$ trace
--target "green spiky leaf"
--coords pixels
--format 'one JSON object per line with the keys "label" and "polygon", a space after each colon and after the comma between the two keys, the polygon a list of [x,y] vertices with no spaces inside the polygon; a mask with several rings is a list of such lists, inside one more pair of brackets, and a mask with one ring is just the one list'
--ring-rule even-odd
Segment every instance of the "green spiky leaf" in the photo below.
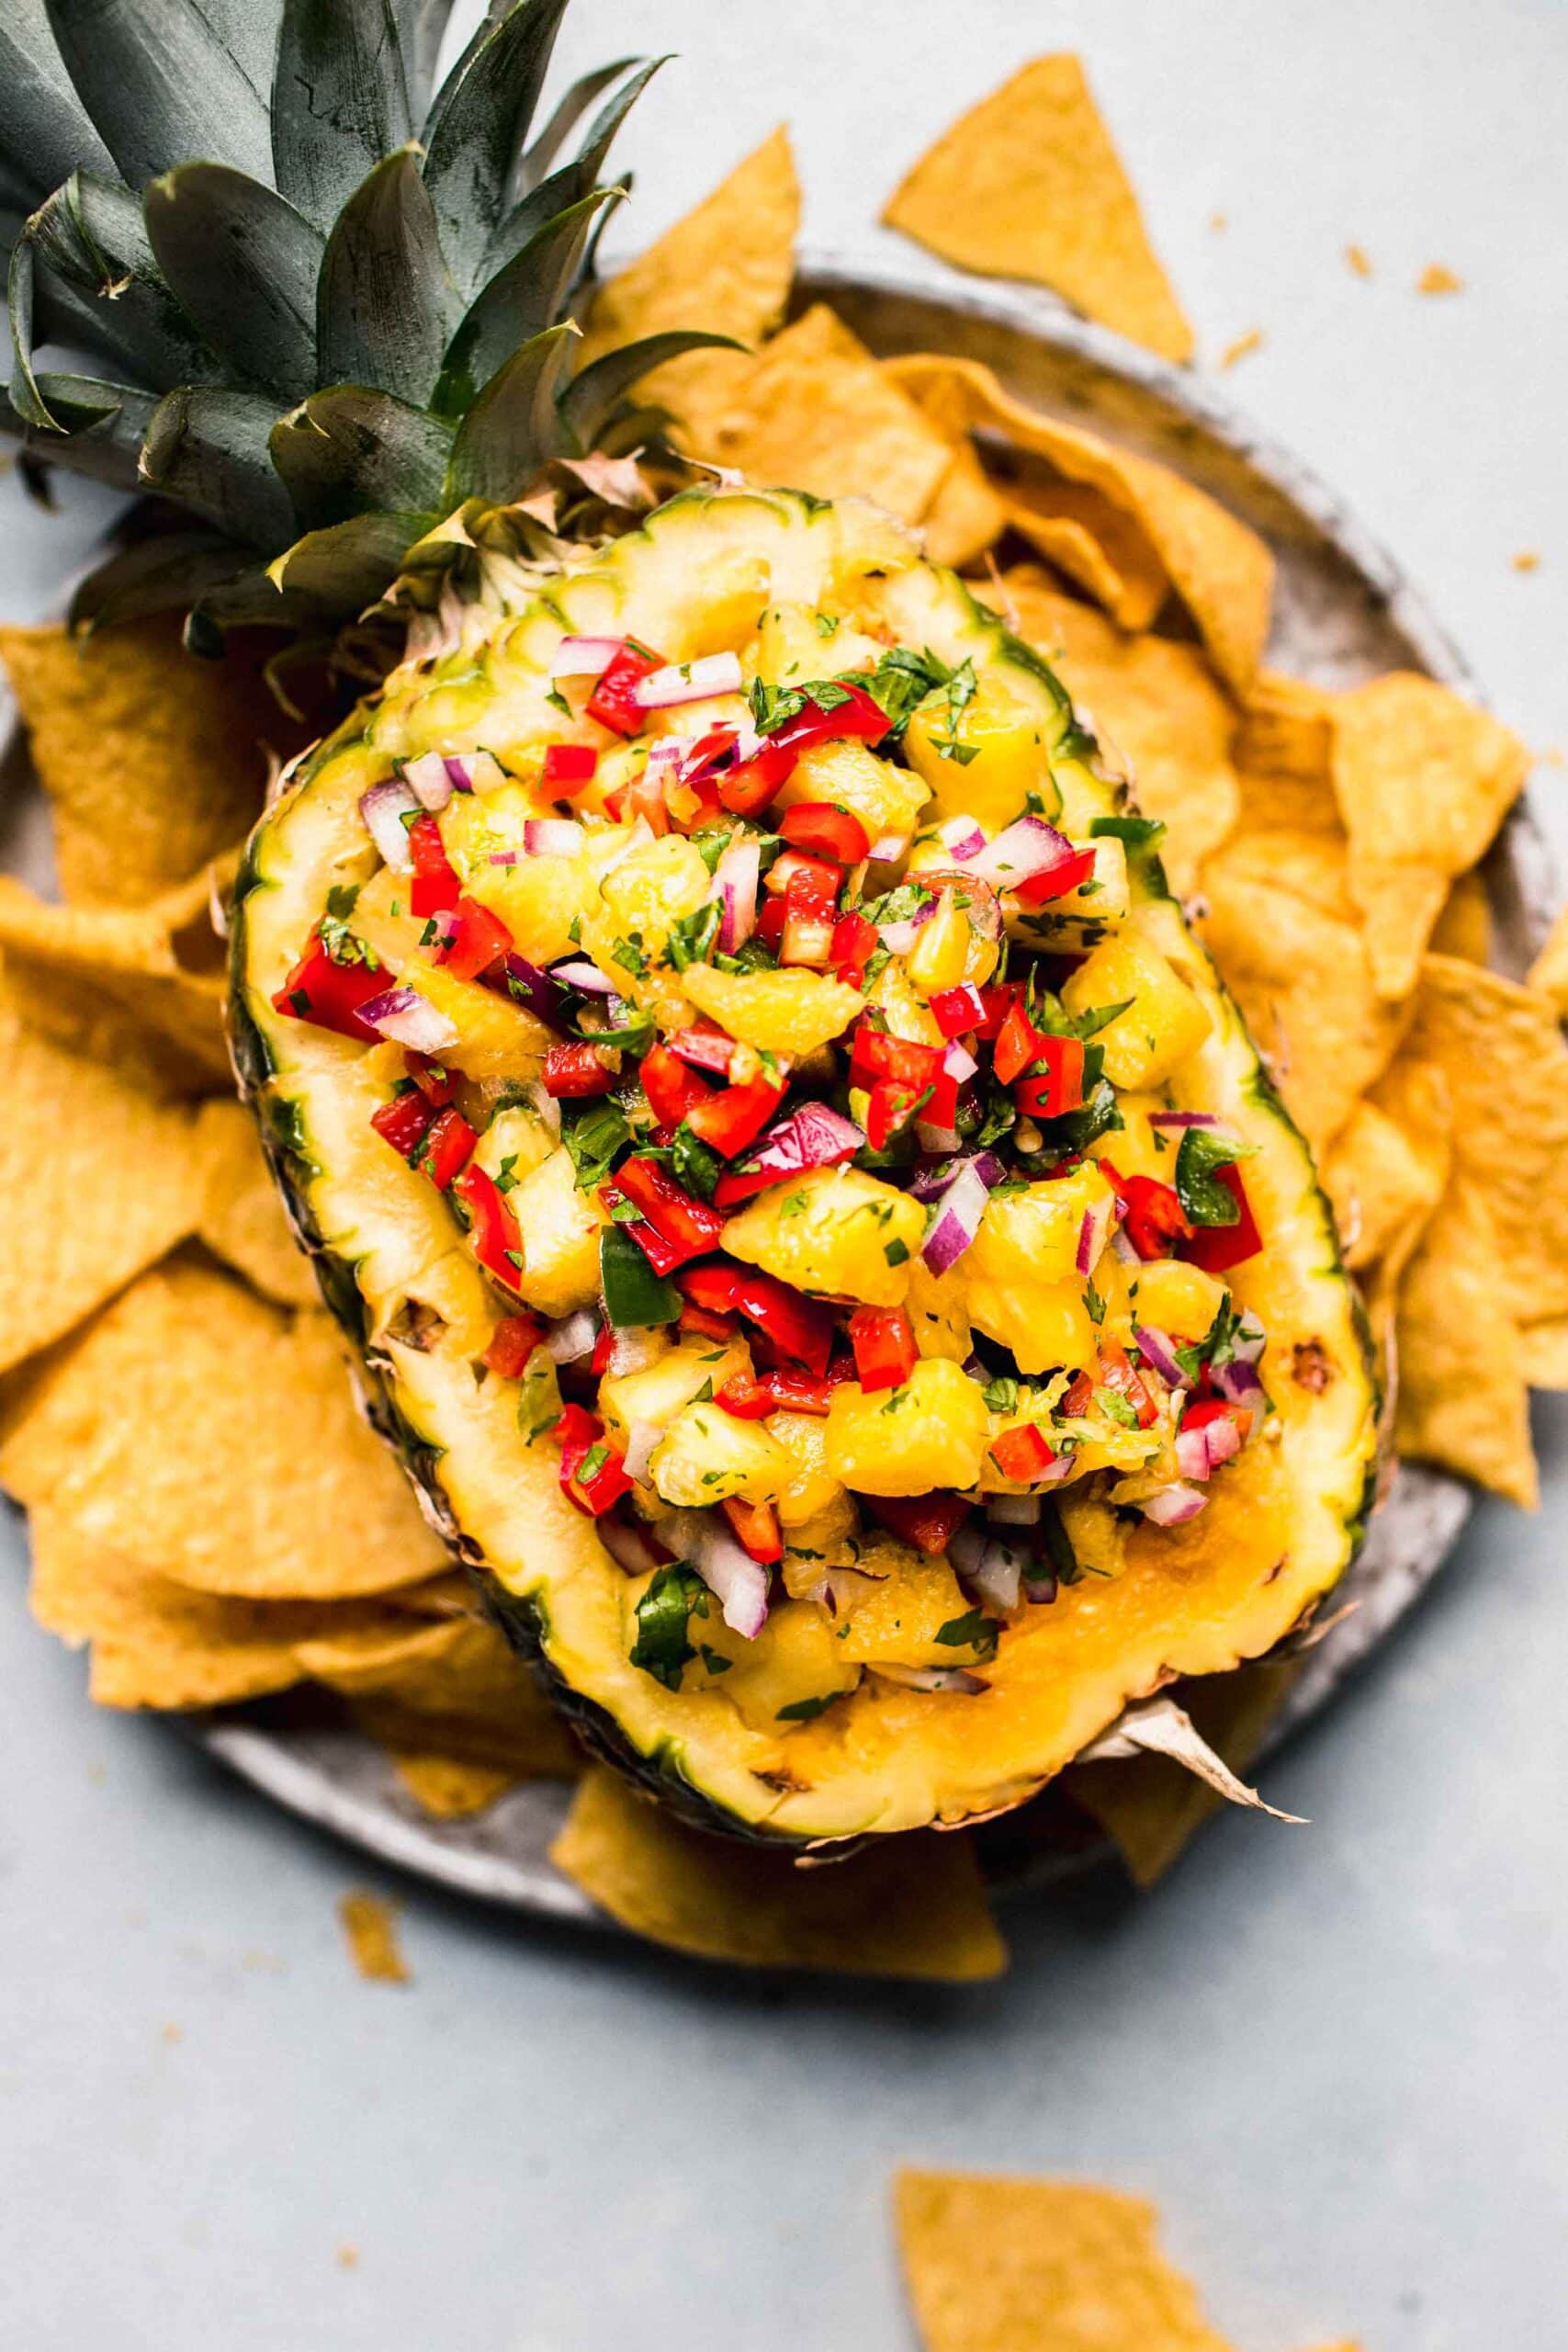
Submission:
{"label": "green spiky leaf", "polygon": [[72,86],[55,42],[43,0],[7,0],[0,23],[0,149],[11,167],[18,209],[28,209],[78,166],[107,172],[113,164]]}
{"label": "green spiky leaf", "polygon": [[47,0],[49,17],[62,62],[85,107],[124,179],[136,187],[193,157],[211,158],[265,182],[271,174],[271,152],[266,104],[218,28],[229,17],[259,19],[270,12],[232,0],[220,12],[208,0]]}
{"label": "green spiky leaf", "polygon": [[142,451],[141,473],[148,485],[219,526],[240,543],[270,553],[287,545],[296,528],[288,492],[272,464],[268,442],[276,411],[265,395],[211,389],[179,388],[164,396],[152,413]]}
{"label": "green spiky leaf", "polygon": [[393,0],[412,117],[416,124],[423,121],[434,88],[440,48],[453,10],[454,0]]}
{"label": "green spiky leaf", "polygon": [[594,445],[620,401],[642,377],[668,361],[701,348],[743,351],[749,347],[730,337],[696,330],[672,330],[651,335],[605,353],[576,376],[562,399],[563,415],[582,447]]}
{"label": "green spiky leaf", "polygon": [[547,461],[570,450],[557,402],[577,330],[565,323],[538,335],[517,350],[487,383],[464,417],[455,440],[446,488],[446,503],[453,506],[472,496],[504,503],[521,494]]}
{"label": "green spiky leaf", "polygon": [[28,229],[37,264],[36,302],[40,337],[91,351],[152,389],[167,390],[181,382],[209,382],[219,367],[159,273],[137,198],[120,184],[75,173],[35,213]]}
{"label": "green spiky leaf", "polygon": [[[39,396],[62,429],[49,436],[45,452],[35,440],[32,447],[53,463],[121,491],[133,492],[140,488],[139,461],[142,441],[156,401],[154,397],[138,389],[68,372],[37,371],[36,381]],[[6,401],[7,414],[0,414],[0,423],[17,432],[26,432],[25,421],[15,413]]]}
{"label": "green spiky leaf", "polygon": [[265,627],[320,635],[325,612],[319,601],[304,594],[279,592],[265,568],[252,566],[203,593],[196,599],[187,616],[184,639],[188,650],[210,659],[222,654],[225,631],[234,628]]}
{"label": "green spiky leaf", "polygon": [[320,372],[325,379],[373,384],[413,403],[427,401],[437,377],[447,332],[452,298],[438,237],[434,210],[419,172],[418,151],[409,146],[378,164],[345,205],[326,244],[317,292],[317,335]]}
{"label": "green spiky leaf", "polygon": [[566,90],[545,126],[523,155],[519,176],[524,189],[535,187],[542,180],[577,123],[604,91],[641,61],[628,56],[584,74]]}
{"label": "green spiky leaf", "polygon": [[68,611],[71,629],[86,631],[186,606],[205,589],[231,578],[243,558],[229,538],[211,530],[189,529],[156,533],[120,550],[96,568],[75,590]]}
{"label": "green spiky leaf", "polygon": [[442,414],[459,416],[513,350],[556,322],[579,270],[594,218],[606,206],[619,199],[621,190],[597,189],[552,220],[486,285],[464,317],[445,355],[433,404]]}
{"label": "green spiky leaf", "polygon": [[324,232],[380,158],[408,143],[413,130],[396,15],[390,0],[285,0],[273,87],[271,138],[275,181],[279,190]]}
{"label": "green spiky leaf", "polygon": [[147,231],[159,267],[188,315],[237,377],[293,401],[315,388],[315,288],[322,248],[319,234],[282,196],[227,165],[191,162],[152,182],[145,193]]}
{"label": "green spiky leaf", "polygon": [[61,426],[45,403],[35,379],[32,363],[34,323],[34,257],[31,244],[24,238],[16,244],[11,254],[7,276],[7,304],[12,359],[9,386],[10,403],[17,415],[34,427],[56,432]]}
{"label": "green spiky leaf", "polygon": [[287,486],[301,527],[321,528],[377,507],[421,510],[438,504],[452,443],[451,428],[422,410],[373,388],[344,384],[320,392],[274,425],[270,445],[274,465]]}
{"label": "green spiky leaf", "polygon": [[359,612],[377,601],[396,578],[408,547],[435,526],[435,513],[381,511],[354,517],[325,529],[310,532],[294,543],[268,567],[268,577],[275,585],[334,613]]}
{"label": "green spiky leaf", "polygon": [[474,291],[492,232],[508,208],[514,172],[540,91],[567,0],[518,0],[504,17],[481,28],[437,95],[426,130],[424,176],[439,219],[443,246],[460,289],[467,296]]}

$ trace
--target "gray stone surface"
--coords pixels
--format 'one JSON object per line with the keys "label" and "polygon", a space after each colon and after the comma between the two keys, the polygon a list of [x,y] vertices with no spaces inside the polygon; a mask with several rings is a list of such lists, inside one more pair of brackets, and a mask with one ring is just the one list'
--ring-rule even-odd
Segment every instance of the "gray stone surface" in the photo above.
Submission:
{"label": "gray stone surface", "polygon": [[[1548,1500],[1537,1521],[1484,1504],[1432,1599],[1360,1685],[1269,1770],[1268,1793],[1314,1826],[1222,1821],[1152,1901],[1094,1883],[1012,1911],[1013,1973],[977,1995],[750,1983],[490,1914],[395,1881],[253,1798],[158,1724],[89,1714],[79,1666],[28,1627],[16,1531],[1,1528],[0,1674],[6,1720],[0,1810],[0,2289],[5,2338],[35,2352],[479,2346],[529,2352],[906,2346],[886,2222],[886,2175],[899,2159],[1106,2177],[1159,2199],[1175,2251],[1205,2279],[1213,2318],[1252,2352],[1357,2333],[1371,2352],[1559,2345],[1568,2201],[1561,1785],[1568,1750],[1558,1684],[1568,1612],[1559,1574],[1568,1414],[1552,1399],[1537,1408]],[[627,142],[650,234],[785,112],[795,124],[817,246],[890,253],[872,217],[891,179],[959,105],[1043,47],[1081,44],[1209,356],[1255,323],[1269,338],[1224,388],[1324,472],[1409,563],[1500,705],[1541,746],[1568,740],[1562,666],[1568,494],[1559,419],[1568,335],[1559,233],[1568,181],[1551,97],[1568,69],[1568,15],[1546,5],[1247,6],[887,0],[779,11],[753,0],[578,0],[570,56],[679,42],[685,53]],[[348,1972],[332,1906],[355,1881],[400,1891],[412,1987],[365,1987]],[[82,543],[74,522],[39,526],[0,485],[0,612],[36,609]],[[1410,285],[1429,259],[1464,274],[1465,295],[1423,301]],[[1562,851],[1568,831],[1550,766],[1540,808]],[[1341,258],[1353,238],[1377,266],[1363,284]],[[1522,547],[1542,549],[1539,574],[1510,570]]]}

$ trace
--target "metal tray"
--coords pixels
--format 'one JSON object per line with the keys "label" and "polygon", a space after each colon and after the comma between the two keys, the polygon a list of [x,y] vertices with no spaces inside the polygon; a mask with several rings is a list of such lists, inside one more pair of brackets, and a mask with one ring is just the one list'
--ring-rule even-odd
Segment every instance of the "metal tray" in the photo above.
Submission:
{"label": "metal tray", "polygon": [[[818,255],[805,262],[795,284],[796,308],[826,300],[877,355],[933,348],[986,361],[1014,393],[1176,467],[1247,520],[1269,543],[1279,562],[1270,662],[1308,680],[1342,686],[1393,667],[1417,668],[1477,697],[1477,682],[1397,562],[1303,463],[1260,435],[1200,379],[1162,363],[1032,289],[976,284],[935,261],[914,259],[893,270]],[[186,1727],[207,1750],[283,1806],[379,1857],[442,1884],[517,1910],[609,1928],[613,1925],[547,1860],[570,1795],[561,1783],[525,1784],[473,1820],[437,1824],[417,1812],[381,1751],[345,1723],[312,1705],[284,1702],[196,1722]],[[1472,1506],[1465,1483],[1421,1465],[1401,1464],[1359,1557],[1336,1597],[1359,1603],[1312,1652],[1269,1736],[1264,1758],[1331,1700],[1347,1679],[1393,1632],[1442,1565]],[[1521,976],[1556,905],[1550,858],[1524,804],[1513,811],[1485,865],[1499,967]],[[987,1861],[999,1890],[1052,1876],[1036,1862],[1021,1874],[1015,1839],[999,1839]],[[1076,1868],[1105,1849],[1082,1838],[1063,1849],[1061,1868]],[[23,818],[6,862],[31,864],[24,846],[38,835]]]}

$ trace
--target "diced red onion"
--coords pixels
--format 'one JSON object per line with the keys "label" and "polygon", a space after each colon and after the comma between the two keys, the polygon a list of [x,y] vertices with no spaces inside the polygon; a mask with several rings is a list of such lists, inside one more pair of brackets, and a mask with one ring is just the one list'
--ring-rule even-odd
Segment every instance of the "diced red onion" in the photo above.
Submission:
{"label": "diced red onion", "polygon": [[579,992],[610,997],[616,993],[613,983],[587,958],[574,958],[550,967],[548,977]]}
{"label": "diced red onion", "polygon": [[972,1169],[987,1189],[1002,1182],[1006,1175],[1005,1166],[997,1155],[987,1149],[963,1159],[950,1159],[935,1168],[923,1170],[915,1177],[908,1188],[912,1197],[928,1204],[940,1197],[966,1168]]}
{"label": "diced red onion", "polygon": [[770,1570],[750,1558],[725,1523],[705,1516],[694,1545],[697,1571],[720,1601],[725,1623],[748,1641],[758,1637],[769,1615]]}
{"label": "diced red onion", "polygon": [[1256,1363],[1263,1353],[1267,1343],[1267,1337],[1263,1325],[1256,1315],[1250,1309],[1244,1311],[1232,1340],[1233,1352],[1238,1361]]}
{"label": "diced red onion", "polygon": [[1048,1605],[1056,1600],[1058,1589],[1055,1574],[1043,1573],[1025,1577],[1023,1585],[1024,1596],[1032,1605]]}
{"label": "diced red onion", "polygon": [[612,1376],[619,1377],[646,1369],[664,1352],[661,1335],[650,1329],[635,1328],[614,1330],[611,1341],[606,1369]]}
{"label": "diced red onion", "polygon": [[1075,1261],[1076,1272],[1086,1279],[1090,1273],[1108,1240],[1116,1220],[1115,1196],[1108,1194],[1086,1209],[1079,1227]]}
{"label": "diced red onion", "polygon": [[912,951],[920,931],[935,915],[939,901],[935,895],[927,899],[911,917],[876,924],[879,940],[892,955],[906,956]]}
{"label": "diced red onion", "polygon": [[974,1241],[988,1202],[988,1189],[972,1163],[966,1163],[942,1196],[940,1208],[922,1245],[921,1257],[930,1270],[939,1275],[948,1271]]}
{"label": "diced red onion", "polygon": [[1176,1438],[1174,1450],[1178,1467],[1183,1478],[1201,1482],[1207,1480],[1212,1467],[1206,1429],[1201,1428],[1190,1430],[1181,1430]]}
{"label": "diced red onion", "polygon": [[670,1050],[689,1065],[720,1074],[728,1074],[737,1049],[736,1041],[716,1030],[710,1031],[694,1027],[671,1033],[666,1042]]}
{"label": "diced red onion", "polygon": [[743,676],[739,655],[732,650],[701,657],[686,663],[666,665],[639,679],[633,690],[633,701],[641,709],[667,708],[742,690]]}
{"label": "diced red onion", "polygon": [[624,1462],[625,1474],[636,1482],[647,1479],[649,1457],[665,1434],[664,1425],[649,1419],[636,1419],[629,1425]]}
{"label": "diced red onion", "polygon": [[813,1100],[806,1102],[787,1119],[775,1125],[739,1164],[749,1173],[765,1172],[780,1181],[801,1170],[842,1162],[865,1145],[863,1130],[825,1103]]}
{"label": "diced red onion", "polygon": [[1215,1390],[1227,1400],[1260,1413],[1268,1401],[1264,1385],[1253,1363],[1237,1359],[1234,1362],[1211,1367],[1211,1382]]}
{"label": "diced red onion", "polygon": [[1242,1439],[1235,1419],[1228,1415],[1222,1418],[1217,1417],[1205,1425],[1202,1433],[1207,1442],[1208,1460],[1212,1471],[1237,1455],[1242,1448]]}
{"label": "diced red onion", "polygon": [[506,994],[549,1026],[559,1027],[563,1010],[563,992],[551,975],[513,951],[508,951],[502,959],[501,971]]}
{"label": "diced red onion", "polygon": [[390,779],[370,787],[359,799],[359,813],[386,865],[399,872],[411,871],[412,863],[405,818],[420,813],[421,804],[414,793],[401,779]]}
{"label": "diced red onion", "polygon": [[1161,1111],[1149,1114],[1150,1127],[1173,1129],[1214,1128],[1220,1124],[1215,1114],[1198,1111]]}
{"label": "diced red onion", "polygon": [[1143,1499],[1138,1507],[1145,1518],[1160,1526],[1174,1526],[1185,1523],[1198,1515],[1206,1505],[1207,1497],[1190,1485],[1172,1483]]}
{"label": "diced red onion", "polygon": [[936,828],[936,837],[953,859],[962,861],[976,857],[984,852],[987,842],[983,830],[971,817],[958,815],[947,820]]}
{"label": "diced red onion", "polygon": [[976,1074],[979,1066],[974,1056],[956,1041],[952,1041],[946,1046],[942,1057],[942,1067],[945,1073],[962,1085]]}
{"label": "diced red onion", "polygon": [[1038,816],[1027,815],[1017,820],[978,851],[957,861],[968,871],[999,889],[1010,889],[1021,881],[1048,869],[1074,854],[1074,843]]}
{"label": "diced red onion", "polygon": [[1030,1526],[1038,1524],[1041,1517],[1041,1500],[1037,1492],[1019,1495],[1000,1494],[986,1497],[986,1513],[988,1520],[997,1524]]}
{"label": "diced red onion", "polygon": [[1190,1375],[1184,1372],[1177,1358],[1173,1340],[1156,1328],[1134,1325],[1133,1337],[1145,1360],[1170,1388],[1189,1388],[1192,1384]]}
{"label": "diced red onion", "polygon": [[398,986],[372,999],[359,1007],[359,1017],[383,1035],[421,1053],[437,1054],[458,1043],[459,1032],[455,1023],[424,996],[410,986]]}
{"label": "diced red onion", "polygon": [[573,856],[581,849],[583,840],[582,828],[572,819],[528,818],[524,825],[524,849],[527,855],[550,855]]}
{"label": "diced red onion", "polygon": [[403,779],[415,795],[422,808],[429,813],[439,814],[450,801],[455,788],[448,763],[440,753],[433,752],[405,763],[402,771]]}
{"label": "diced red onion", "polygon": [[1013,1545],[971,1521],[956,1532],[948,1546],[950,1559],[956,1569],[983,1600],[1005,1614],[1018,1607],[1023,1560],[1021,1553]]}
{"label": "diced red onion", "polygon": [[519,854],[515,850],[489,854],[488,863],[493,867],[510,868],[515,866],[519,861]]}
{"label": "diced red onion", "polygon": [[737,954],[755,930],[760,874],[760,843],[756,838],[733,837],[721,855],[715,869],[709,897],[717,897],[723,909],[716,944],[721,953]]}
{"label": "diced red onion", "polygon": [[555,1320],[547,1326],[544,1344],[554,1362],[558,1364],[575,1363],[592,1355],[597,1343],[600,1321],[592,1309],[584,1307],[567,1317]]}
{"label": "diced red onion", "polygon": [[592,677],[602,675],[620,650],[626,640],[616,638],[570,635],[562,639],[552,657],[549,673],[552,679],[559,677]]}
{"label": "diced red onion", "polygon": [[910,835],[891,833],[879,836],[872,844],[867,856],[872,862],[893,863],[902,857],[909,847]]}
{"label": "diced red onion", "polygon": [[917,1668],[877,1662],[869,1668],[874,1676],[905,1689],[925,1692],[942,1692],[978,1696],[990,1687],[983,1679],[966,1669],[958,1668]]}
{"label": "diced red onion", "polygon": [[671,1555],[647,1529],[635,1522],[626,1522],[611,1514],[597,1521],[597,1532],[605,1548],[622,1569],[630,1576],[645,1575],[666,1562]]}
{"label": "diced red onion", "polygon": [[469,792],[492,789],[507,781],[507,772],[491,753],[481,751],[459,755],[445,755],[445,764],[454,790]]}
{"label": "diced red onion", "polygon": [[558,1101],[548,1093],[542,1084],[536,1081],[525,1089],[529,1099],[550,1134],[558,1138],[561,1132],[560,1106]]}
{"label": "diced red onion", "polygon": [[1138,1264],[1142,1262],[1137,1250],[1130,1238],[1121,1227],[1117,1227],[1112,1231],[1111,1238],[1111,1246],[1115,1256],[1124,1264]]}

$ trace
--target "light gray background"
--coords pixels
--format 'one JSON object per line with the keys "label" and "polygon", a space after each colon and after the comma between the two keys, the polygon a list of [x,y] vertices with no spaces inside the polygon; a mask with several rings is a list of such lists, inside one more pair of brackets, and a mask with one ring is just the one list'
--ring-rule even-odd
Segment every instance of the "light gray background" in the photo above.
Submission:
{"label": "light gray background", "polygon": [[[1433,1600],[1353,1694],[1269,1771],[1269,1792],[1313,1827],[1223,1820],[1152,1900],[1096,1887],[1012,1913],[1013,1973],[970,1994],[759,1983],[492,1917],[381,1874],[229,1781],[158,1724],[90,1713],[80,1664],[29,1629],[13,1530],[0,1595],[0,2337],[21,2352],[584,2351],[671,2344],[690,2352],[906,2347],[886,2219],[886,2176],[897,2160],[1101,2177],[1157,2198],[1172,2245],[1244,2352],[1285,2352],[1346,2332],[1380,2352],[1550,2352],[1567,2342],[1563,1847],[1566,1411],[1537,1408],[1548,1499],[1538,1520],[1483,1505]],[[658,232],[785,114],[796,132],[812,243],[861,254],[897,244],[872,223],[897,175],[956,110],[1034,52],[1082,47],[1209,363],[1250,326],[1268,337],[1225,387],[1342,489],[1409,563],[1506,712],[1541,747],[1568,742],[1568,467],[1564,463],[1567,9],[1493,0],[578,0],[564,62],[679,45],[629,135],[638,241]],[[83,543],[85,508],[43,526],[0,483],[0,612],[38,610]],[[355,1881],[401,1894],[412,1988],[364,1986],[349,1971],[333,1906]],[[1422,301],[1411,284],[1431,259],[1463,274],[1462,297]],[[1563,770],[1545,768],[1540,812],[1563,849]],[[1354,239],[1377,270],[1362,284],[1341,257]],[[1538,575],[1510,570],[1519,548],[1542,551]]]}

